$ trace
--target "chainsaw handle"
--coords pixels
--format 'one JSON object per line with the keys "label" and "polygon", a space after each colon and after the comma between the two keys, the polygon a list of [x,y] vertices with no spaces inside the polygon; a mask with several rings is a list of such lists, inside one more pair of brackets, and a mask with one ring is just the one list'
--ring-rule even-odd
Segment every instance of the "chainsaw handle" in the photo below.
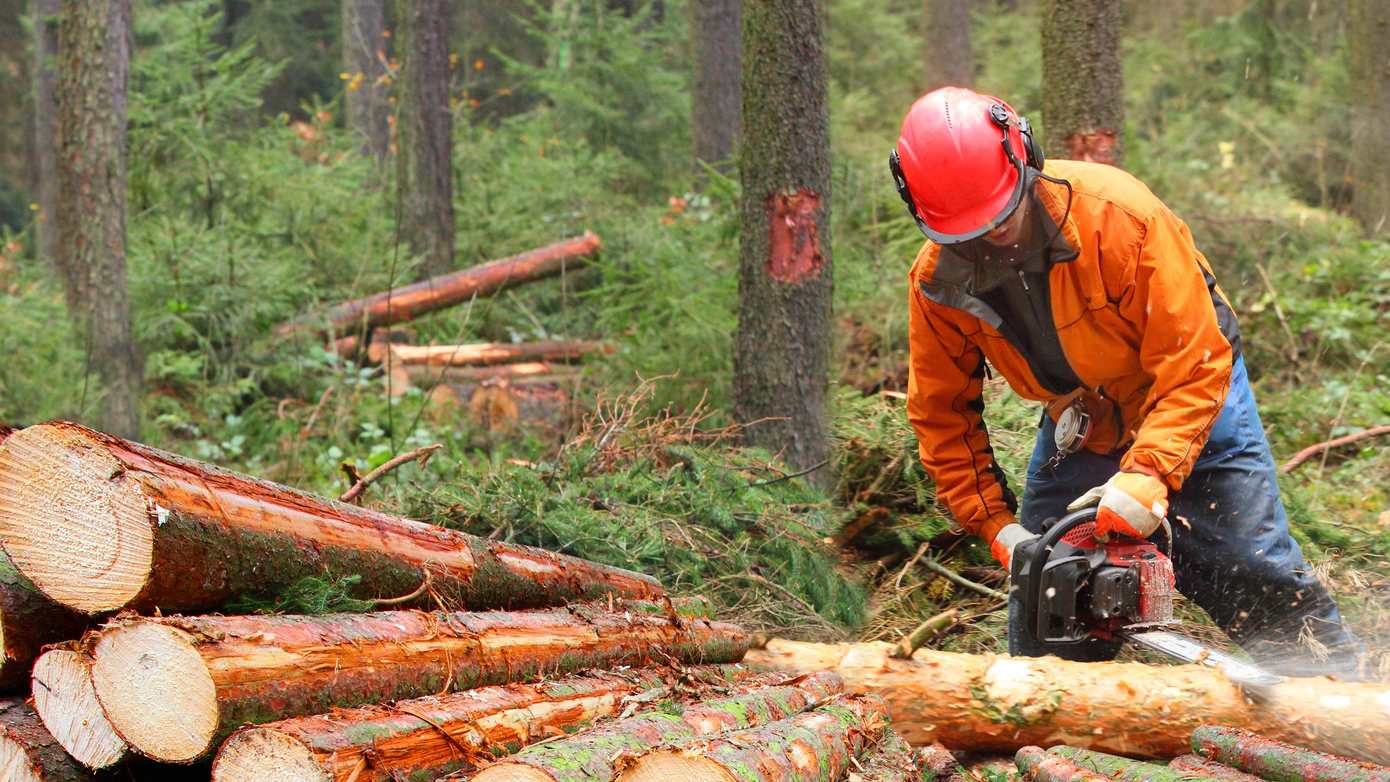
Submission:
{"label": "chainsaw handle", "polygon": [[1043,566],[1054,546],[1074,528],[1095,519],[1098,511],[1095,506],[1080,509],[1063,517],[1046,529],[1028,553],[1028,583],[1025,588],[1024,597],[1025,614],[1033,624],[1034,637],[1040,640],[1044,632],[1040,610]]}

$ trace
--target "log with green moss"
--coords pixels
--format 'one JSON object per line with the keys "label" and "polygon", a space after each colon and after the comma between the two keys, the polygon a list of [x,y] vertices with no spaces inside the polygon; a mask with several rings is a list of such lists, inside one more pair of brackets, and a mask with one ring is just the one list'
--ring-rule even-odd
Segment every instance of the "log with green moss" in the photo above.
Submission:
{"label": "log with green moss", "polygon": [[1026,746],[1019,749],[1015,756],[1015,761],[1021,775],[1034,782],[1110,782],[1108,778],[1092,770],[1083,767],[1065,758],[1046,752],[1037,746]]}
{"label": "log with green moss", "polygon": [[0,777],[7,782],[90,782],[96,777],[70,757],[44,727],[32,709],[20,699],[0,700]]}
{"label": "log with green moss", "polygon": [[619,602],[524,612],[434,612],[402,611],[314,616],[231,616],[136,618],[115,621],[87,636],[93,683],[102,710],[118,734],[136,751],[160,762],[190,762],[206,754],[215,739],[244,724],[258,724],[345,707],[385,702],[584,670],[672,661],[711,664],[737,662],[747,650],[748,636],[735,625],[632,611]]}
{"label": "log with green moss", "polygon": [[[712,739],[689,742],[648,752],[627,763],[615,782],[668,782],[673,779],[688,782],[835,782],[845,776],[865,749],[874,743],[887,725],[885,704],[876,696],[840,696],[830,702],[782,720],[744,730],[726,733]],[[880,777],[883,782],[904,777]]]}
{"label": "log with green moss", "polygon": [[238,730],[219,749],[211,771],[214,782],[257,782],[272,778],[280,782],[390,782],[397,779],[433,779],[453,771],[473,769],[478,759],[511,753],[535,741],[574,731],[600,718],[614,715],[631,703],[654,701],[677,688],[725,688],[747,678],[747,669],[737,666],[702,666],[684,669],[654,668],[585,673],[533,684],[509,684],[354,709],[339,709],[326,714],[290,719]]}
{"label": "log with green moss", "polygon": [[859,762],[860,767],[856,775],[859,782],[922,782],[926,776],[926,771],[920,766],[920,757],[901,736],[890,728],[885,728],[875,745],[865,753]]}
{"label": "log with green moss", "polygon": [[1170,768],[1179,770],[1195,776],[1207,777],[1225,782],[1261,782],[1260,778],[1196,755],[1188,754],[1173,759],[1168,764]]}
{"label": "log with green moss", "polygon": [[[1204,726],[1194,731],[1191,739],[1193,751],[1200,756],[1274,782],[1390,782],[1390,768],[1308,749],[1272,739],[1238,728]],[[1383,711],[1381,719],[1387,718]]]}
{"label": "log with green moss", "polygon": [[[836,695],[842,689],[842,681],[834,674],[818,673],[787,680],[723,698],[703,702],[681,708],[657,709],[624,719],[600,725],[571,738],[526,748],[506,760],[486,767],[470,778],[474,782],[589,782],[595,779],[611,780],[616,772],[615,761],[626,753],[640,753],[657,746],[682,742],[728,730],[742,729],[783,719]],[[448,778],[462,782],[462,775]]]}
{"label": "log with green moss", "polygon": [[1049,754],[1064,758],[1081,767],[1112,779],[1127,782],[1213,782],[1212,778],[1166,766],[1069,746],[1056,746],[1048,750]]}
{"label": "log with green moss", "polygon": [[[71,423],[55,422],[18,430],[0,445],[0,541],[17,569],[53,600],[88,614],[128,607],[166,613],[210,611],[241,595],[271,595],[306,576],[357,574],[357,597],[380,598],[418,593],[417,606],[437,600],[452,608],[533,608],[607,596],[655,600],[665,592],[648,576],[529,547],[492,540],[322,498],[107,435]],[[429,575],[429,589],[418,590]]]}

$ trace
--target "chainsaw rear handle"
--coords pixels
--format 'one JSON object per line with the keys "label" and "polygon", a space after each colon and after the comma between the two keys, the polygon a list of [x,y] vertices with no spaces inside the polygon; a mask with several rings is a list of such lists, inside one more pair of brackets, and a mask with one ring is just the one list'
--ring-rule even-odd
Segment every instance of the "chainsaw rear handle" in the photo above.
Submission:
{"label": "chainsaw rear handle", "polygon": [[1023,589],[1023,600],[1024,614],[1035,636],[1041,640],[1044,633],[1041,626],[1042,618],[1040,613],[1043,568],[1053,548],[1073,529],[1096,518],[1097,508],[1093,506],[1080,509],[1061,518],[1049,527],[1037,538],[1019,543],[1012,557],[1014,576],[1026,573],[1028,582],[1014,587]]}

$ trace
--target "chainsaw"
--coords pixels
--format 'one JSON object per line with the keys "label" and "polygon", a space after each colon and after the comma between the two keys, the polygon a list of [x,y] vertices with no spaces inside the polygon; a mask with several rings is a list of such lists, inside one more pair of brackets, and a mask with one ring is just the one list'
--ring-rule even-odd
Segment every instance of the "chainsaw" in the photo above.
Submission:
{"label": "chainsaw", "polygon": [[1062,652],[1090,643],[1094,639],[1126,641],[1187,663],[1218,667],[1233,682],[1258,695],[1283,681],[1282,677],[1267,672],[1254,665],[1162,628],[1174,624],[1175,575],[1171,558],[1150,541],[1121,537],[1102,543],[1094,538],[1096,508],[1085,508],[1051,523],[1040,537],[1019,543],[1012,555],[1012,589],[1019,590],[1024,620],[1029,622],[1034,635],[1049,651]]}

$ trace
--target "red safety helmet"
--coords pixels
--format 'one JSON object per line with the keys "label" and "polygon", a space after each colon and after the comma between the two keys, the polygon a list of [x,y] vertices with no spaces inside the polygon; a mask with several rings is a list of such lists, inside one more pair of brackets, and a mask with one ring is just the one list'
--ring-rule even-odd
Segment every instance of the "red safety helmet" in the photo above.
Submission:
{"label": "red safety helmet", "polygon": [[925,236],[940,244],[960,243],[984,235],[1006,220],[1020,203],[1025,186],[1025,165],[1041,170],[1044,156],[1033,140],[1030,124],[1001,99],[958,87],[944,87],[925,94],[912,105],[903,121],[898,144],[890,156],[890,166],[899,193]]}

